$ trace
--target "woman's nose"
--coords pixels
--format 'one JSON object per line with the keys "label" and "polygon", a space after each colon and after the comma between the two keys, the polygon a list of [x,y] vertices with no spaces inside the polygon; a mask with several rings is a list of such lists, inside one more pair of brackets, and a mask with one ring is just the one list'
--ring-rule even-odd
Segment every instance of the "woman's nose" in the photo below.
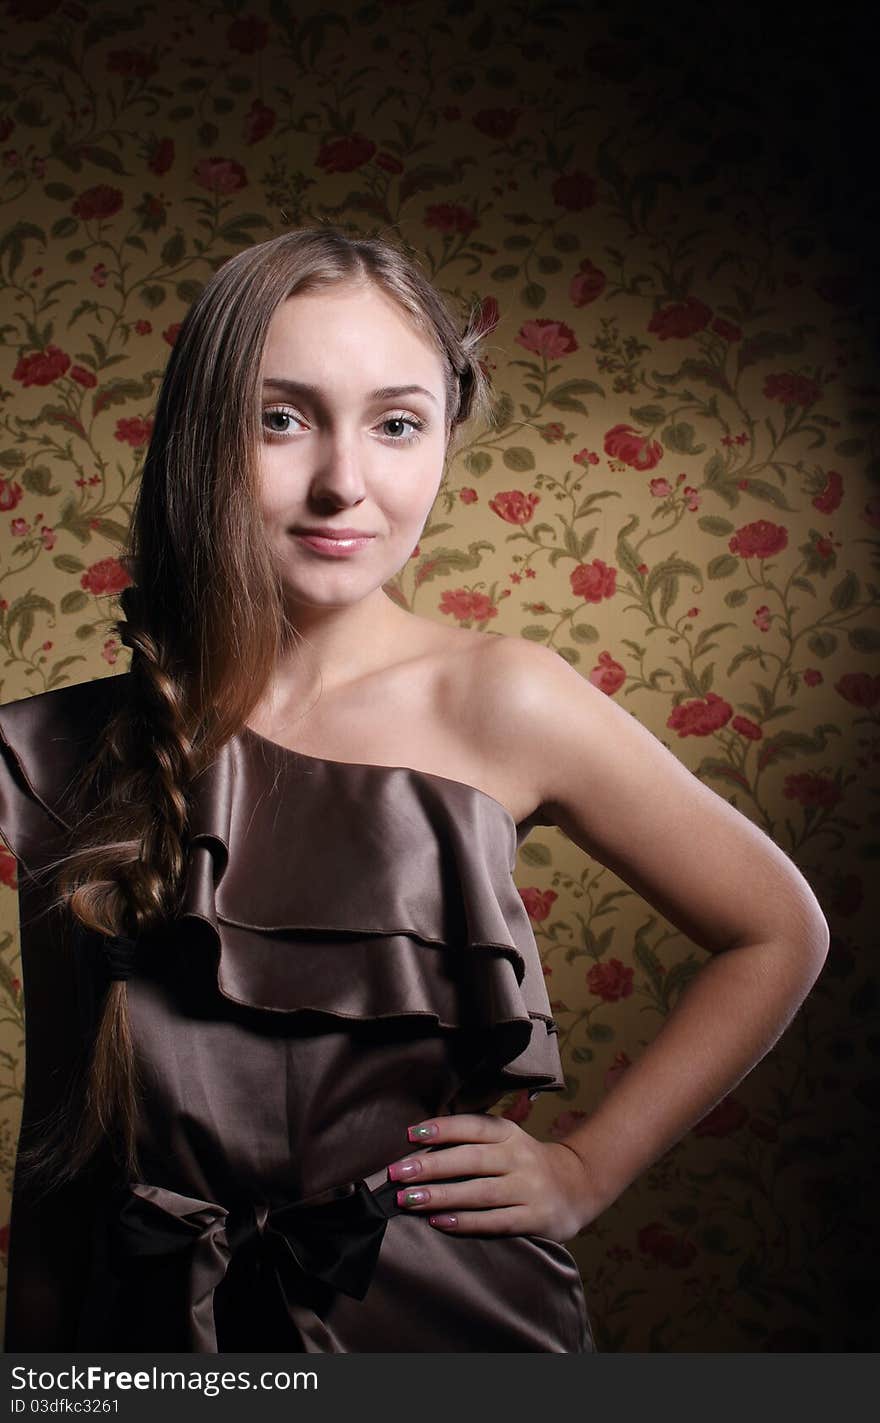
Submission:
{"label": "woman's nose", "polygon": [[358,448],[356,437],[342,432],[334,432],[321,442],[311,482],[312,493],[316,495],[329,494],[340,502],[355,504],[365,497],[367,472],[364,452]]}

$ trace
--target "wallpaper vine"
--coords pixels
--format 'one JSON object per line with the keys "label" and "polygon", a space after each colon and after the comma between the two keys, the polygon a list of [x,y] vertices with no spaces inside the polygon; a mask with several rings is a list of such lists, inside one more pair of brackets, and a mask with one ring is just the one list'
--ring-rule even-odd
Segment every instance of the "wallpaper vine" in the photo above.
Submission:
{"label": "wallpaper vine", "polygon": [[[688,49],[697,7],[681,7],[677,30],[619,8],[521,0],[502,9],[472,0],[311,3],[120,4],[74,0],[8,0],[0,88],[0,342],[1,701],[121,671],[126,657],[110,627],[126,576],[117,557],[150,434],[157,385],[185,311],[207,277],[235,251],[287,228],[329,218],[356,232],[396,232],[456,303],[480,299],[499,321],[484,360],[500,403],[497,424],[475,430],[453,463],[421,542],[390,591],[400,603],[438,621],[545,641],[638,717],[698,775],[781,844],[810,880],[833,930],[831,954],[807,1005],[760,1066],[574,1243],[600,1350],[855,1350],[876,1341],[876,1281],[871,1278],[875,1180],[867,1147],[879,1100],[877,986],[869,928],[875,925],[880,695],[877,560],[880,527],[878,386],[863,266],[821,191],[834,175],[796,157],[791,133],[832,98],[830,73],[804,49],[792,78],[774,78],[776,107],[754,107],[775,61],[756,31],[749,75],[727,60],[739,18],[707,20]],[[565,1096],[508,1097],[499,1110],[550,1138],[582,1118],[652,1036],[705,956],[627,886],[552,829],[537,829],[522,848],[516,878],[541,948],[567,1072]],[[0,1167],[6,1220],[25,1065],[14,858],[0,847],[0,999],[2,1006]]]}

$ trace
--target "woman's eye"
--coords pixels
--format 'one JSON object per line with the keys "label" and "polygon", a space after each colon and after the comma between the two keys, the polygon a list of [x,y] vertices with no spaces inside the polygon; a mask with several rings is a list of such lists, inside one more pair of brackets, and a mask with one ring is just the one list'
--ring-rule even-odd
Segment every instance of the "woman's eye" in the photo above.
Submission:
{"label": "woman's eye", "polygon": [[[290,409],[283,407],[268,407],[263,410],[263,421],[266,422],[267,418],[271,417],[277,420],[284,420],[288,421],[293,420],[302,422],[296,412]],[[287,433],[286,429],[275,427],[270,427],[263,425],[269,435],[283,435]]]}
{"label": "woman's eye", "polygon": [[[382,423],[385,428],[394,427],[389,430],[389,440],[393,443],[407,443],[418,439],[424,423],[415,417],[400,415],[387,417]],[[406,433],[406,427],[409,427],[409,433]]]}

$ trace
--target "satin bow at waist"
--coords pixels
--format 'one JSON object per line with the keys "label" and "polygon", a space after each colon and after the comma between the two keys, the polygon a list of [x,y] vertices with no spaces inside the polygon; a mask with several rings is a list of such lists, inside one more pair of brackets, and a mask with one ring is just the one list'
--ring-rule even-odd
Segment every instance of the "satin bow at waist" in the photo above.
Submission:
{"label": "satin bow at waist", "polygon": [[399,1212],[396,1200],[398,1185],[382,1170],[360,1180],[328,1189],[310,1197],[270,1205],[248,1201],[233,1209],[142,1182],[133,1182],[122,1192],[121,1204],[111,1224],[111,1248],[119,1265],[133,1258],[170,1256],[190,1251],[189,1330],[193,1351],[218,1353],[214,1293],[226,1277],[232,1260],[248,1250],[273,1266],[272,1274],[286,1306],[302,1333],[321,1334],[322,1325],[312,1313],[303,1328],[303,1310],[296,1297],[305,1277],[359,1300],[365,1297],[377,1262],[389,1216]]}

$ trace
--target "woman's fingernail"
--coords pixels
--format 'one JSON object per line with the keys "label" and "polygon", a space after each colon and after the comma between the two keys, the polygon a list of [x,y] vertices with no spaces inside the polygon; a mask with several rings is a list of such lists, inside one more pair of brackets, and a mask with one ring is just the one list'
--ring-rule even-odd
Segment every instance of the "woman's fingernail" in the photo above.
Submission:
{"label": "woman's fingernail", "polygon": [[412,1126],[407,1129],[407,1133],[409,1140],[415,1141],[433,1137],[437,1135],[438,1131],[438,1127],[436,1123],[432,1123],[426,1125]]}
{"label": "woman's fingernail", "polygon": [[429,1223],[433,1226],[444,1228],[455,1228],[458,1223],[458,1217],[452,1214],[429,1215]]}
{"label": "woman's fingernail", "polygon": [[422,1188],[417,1189],[401,1190],[396,1193],[397,1205],[404,1206],[418,1205],[426,1203],[430,1200],[430,1192]]}
{"label": "woman's fingernail", "polygon": [[388,1176],[390,1180],[409,1180],[421,1173],[422,1169],[422,1163],[418,1158],[395,1163],[388,1167]]}

